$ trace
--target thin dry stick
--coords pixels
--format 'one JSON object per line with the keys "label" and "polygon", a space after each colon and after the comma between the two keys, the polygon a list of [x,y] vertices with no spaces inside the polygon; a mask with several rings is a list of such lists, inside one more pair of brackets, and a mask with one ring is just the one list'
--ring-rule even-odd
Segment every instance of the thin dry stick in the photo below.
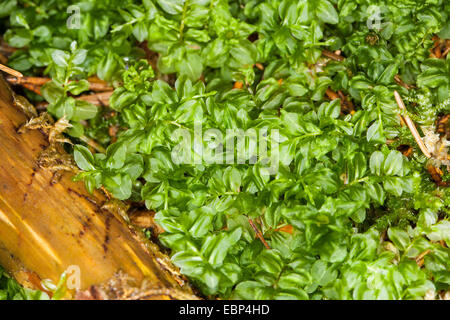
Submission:
{"label": "thin dry stick", "polygon": [[87,101],[95,105],[101,105],[105,106],[109,105],[109,100],[113,92],[114,91],[104,92],[103,92],[95,94],[89,94],[80,96],[75,99]]}
{"label": "thin dry stick", "polygon": [[23,87],[39,95],[42,95],[41,91],[41,87],[37,85],[29,84],[22,84]]}
{"label": "thin dry stick", "polygon": [[269,245],[268,245],[261,232],[254,223],[252,219],[248,219],[251,226],[254,230],[256,234],[256,235],[261,241],[267,249],[271,249]]}
{"label": "thin dry stick", "polygon": [[[421,150],[427,158],[431,158],[431,155],[424,143],[413,122],[407,114],[404,114],[403,118],[415,139]],[[394,96],[397,103],[400,109],[405,111],[406,112],[406,108],[403,101],[401,97],[397,91],[394,91]]]}
{"label": "thin dry stick", "polygon": [[322,55],[333,60],[338,61],[343,61],[345,58],[332,52],[327,50],[323,50],[322,53]]}
{"label": "thin dry stick", "polygon": [[[51,78],[45,77],[24,77],[20,78],[14,77],[7,77],[6,80],[11,84],[16,85],[20,85],[24,86],[28,84],[34,85],[41,86],[52,80]],[[108,91],[112,91],[113,87],[109,86],[106,82],[101,80],[91,81],[88,78],[89,84],[89,90],[95,91],[97,92]]]}
{"label": "thin dry stick", "polygon": [[394,76],[394,79],[396,83],[408,90],[412,89],[411,88],[411,86],[410,86],[404,82],[403,81],[399,75],[398,74]]}
{"label": "thin dry stick", "polygon": [[41,86],[50,81],[52,80],[50,78],[42,77],[29,77],[27,76],[18,78],[11,76],[7,76],[6,79],[8,83],[15,85],[30,84],[34,85]]}
{"label": "thin dry stick", "polygon": [[23,74],[2,64],[0,64],[0,70],[12,75],[19,78],[23,77]]}
{"label": "thin dry stick", "polygon": [[446,57],[447,55],[450,51],[450,47],[447,47],[442,55],[442,57]]}

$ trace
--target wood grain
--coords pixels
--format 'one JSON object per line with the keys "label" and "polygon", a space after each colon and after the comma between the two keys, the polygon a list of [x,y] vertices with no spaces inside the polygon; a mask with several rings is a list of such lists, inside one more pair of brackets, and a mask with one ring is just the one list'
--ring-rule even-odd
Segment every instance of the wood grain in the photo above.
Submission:
{"label": "wood grain", "polygon": [[[20,134],[16,131],[28,118],[14,106],[12,94],[1,76],[0,77],[0,264],[20,282],[29,287],[39,288],[39,282],[31,279],[50,279],[53,283],[57,283],[62,273],[71,265],[79,266],[81,273],[81,290],[106,282],[120,271],[130,276],[139,284],[145,279],[147,286],[165,292],[172,289],[184,292],[188,294],[192,292],[189,286],[179,287],[180,280],[170,272],[171,265],[167,257],[157,250],[156,246],[146,242],[139,232],[129,227],[120,214],[101,209],[106,200],[103,194],[96,192],[92,195],[85,190],[83,182],[72,182],[72,173],[64,173],[58,183],[52,184],[53,171],[38,167],[36,161],[43,150],[48,147],[47,137],[40,130],[30,130]],[[166,294],[152,296],[152,298],[172,298]]]}

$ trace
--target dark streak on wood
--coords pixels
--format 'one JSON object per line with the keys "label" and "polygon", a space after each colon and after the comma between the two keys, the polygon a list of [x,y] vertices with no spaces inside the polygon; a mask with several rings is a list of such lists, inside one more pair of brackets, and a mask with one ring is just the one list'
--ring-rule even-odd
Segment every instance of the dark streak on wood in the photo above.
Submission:
{"label": "dark streak on wood", "polygon": [[95,206],[95,209],[99,209],[100,207],[98,203],[93,199],[85,195],[83,195],[76,191],[70,188],[68,188],[68,191],[72,193],[73,193],[79,197],[84,199],[86,200]]}
{"label": "dark streak on wood", "polygon": [[106,217],[105,224],[105,236],[104,241],[102,245],[105,253],[106,254],[108,250],[108,244],[110,239],[109,232],[110,234],[111,224],[111,218],[114,217],[110,214],[109,213]]}

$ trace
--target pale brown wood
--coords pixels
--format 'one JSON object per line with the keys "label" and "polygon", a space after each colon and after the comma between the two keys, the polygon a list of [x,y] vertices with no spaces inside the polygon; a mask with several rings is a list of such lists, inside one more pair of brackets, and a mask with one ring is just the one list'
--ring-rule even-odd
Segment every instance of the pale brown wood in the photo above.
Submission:
{"label": "pale brown wood", "polygon": [[7,73],[19,78],[23,77],[23,74],[2,64],[0,64],[0,70]]}
{"label": "pale brown wood", "polygon": [[[407,114],[403,115],[404,120],[406,123],[417,143],[419,147],[423,153],[427,158],[431,158],[431,155],[429,151],[423,141],[415,126],[414,122],[411,119]],[[400,95],[397,91],[394,91],[394,95],[396,102],[400,109],[406,112],[406,107]]]}
{"label": "pale brown wood", "polygon": [[194,297],[189,285],[179,286],[185,283],[170,262],[167,256],[163,255],[156,246],[144,240],[140,233],[129,226],[119,213],[102,209],[107,200],[102,193],[96,192],[92,195],[86,191],[83,182],[72,182],[73,173],[65,172],[57,183],[53,183],[54,172],[48,169],[39,167],[36,162],[42,152],[49,144],[46,136],[41,130],[29,130],[19,134],[17,129],[29,119],[14,105],[12,93],[0,75],[0,264],[22,284],[36,289],[40,287],[40,280],[48,279],[57,284],[61,274],[71,265],[79,266],[81,273],[81,291],[107,282],[120,272],[130,277],[139,285],[145,280],[145,289],[155,293],[146,295],[153,299],[188,297]]}

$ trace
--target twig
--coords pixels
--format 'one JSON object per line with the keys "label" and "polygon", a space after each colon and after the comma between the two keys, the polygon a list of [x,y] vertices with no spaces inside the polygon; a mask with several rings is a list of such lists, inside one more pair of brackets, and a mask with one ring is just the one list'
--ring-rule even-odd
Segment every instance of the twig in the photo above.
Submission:
{"label": "twig", "polygon": [[105,81],[100,79],[96,76],[92,76],[87,79],[88,80],[90,85],[89,88],[92,91],[99,92],[112,91],[114,88],[108,85],[109,84]]}
{"label": "twig", "polygon": [[443,172],[437,167],[432,166],[434,165],[429,165],[427,168],[428,171],[431,176],[433,181],[439,186],[447,186],[447,182],[443,181],[442,182],[442,178]]}
{"label": "twig", "polygon": [[398,74],[394,76],[394,79],[397,84],[403,87],[408,90],[412,89],[410,88],[412,87],[404,82],[403,81]]}
{"label": "twig", "polygon": [[[45,77],[19,77],[21,78],[13,77],[7,77],[6,80],[11,84],[16,85],[20,85],[24,86],[29,85],[41,86],[52,80],[51,78]],[[111,91],[114,89],[108,85],[105,81],[98,79],[93,78],[89,78],[89,90],[99,92]]]}
{"label": "twig", "polygon": [[0,64],[0,70],[12,75],[19,78],[23,77],[23,74],[2,64]]}
{"label": "twig", "polygon": [[[431,158],[431,155],[424,143],[413,122],[407,114],[404,114],[403,117],[407,125],[415,139],[421,150],[427,158]],[[407,111],[403,101],[401,97],[397,91],[394,91],[394,96],[397,103],[400,109],[406,112]]]}
{"label": "twig", "polygon": [[338,61],[343,61],[345,58],[332,52],[327,50],[323,50],[322,53],[322,55],[333,60]]}
{"label": "twig", "polygon": [[263,244],[267,249],[271,249],[269,245],[268,245],[261,232],[254,223],[252,219],[249,218],[249,223],[254,230],[256,234],[256,236],[260,239]]}
{"label": "twig", "polygon": [[419,266],[420,268],[423,264],[423,261],[422,260],[425,256],[431,252],[431,250],[429,249],[423,252],[418,256],[417,256],[415,260],[416,260],[416,262]]}
{"label": "twig", "polygon": [[29,77],[27,76],[18,78],[13,76],[9,76],[5,78],[7,82],[14,85],[31,84],[41,86],[50,81],[52,80],[50,78],[40,77]]}
{"label": "twig", "polygon": [[83,95],[75,99],[86,101],[91,103],[95,105],[100,105],[105,106],[109,105],[109,100],[113,92],[114,91],[110,91],[106,92],[102,92],[97,94],[93,94]]}
{"label": "twig", "polygon": [[41,87],[37,85],[31,84],[23,84],[22,86],[27,89],[39,95],[41,95]]}
{"label": "twig", "polygon": [[445,58],[450,51],[450,47],[447,47],[442,55],[443,58]]}

